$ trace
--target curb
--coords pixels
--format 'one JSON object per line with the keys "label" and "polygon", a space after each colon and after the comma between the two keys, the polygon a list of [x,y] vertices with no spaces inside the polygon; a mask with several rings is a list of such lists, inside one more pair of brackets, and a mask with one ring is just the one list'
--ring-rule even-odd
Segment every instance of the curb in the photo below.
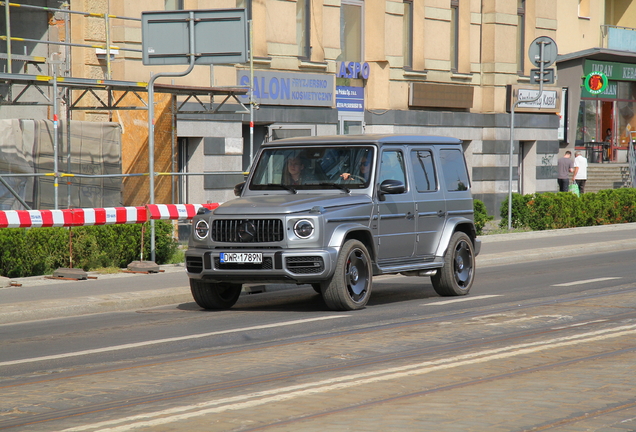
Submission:
{"label": "curb", "polygon": [[487,267],[510,264],[516,264],[544,260],[547,258],[565,258],[575,256],[591,255],[601,253],[631,250],[636,250],[636,240],[620,240],[611,242],[599,243],[592,243],[573,246],[569,246],[568,248],[558,247],[535,249],[525,253],[521,250],[518,255],[513,255],[509,252],[496,254],[491,254],[484,256],[478,255],[476,259],[476,263],[478,267]]}

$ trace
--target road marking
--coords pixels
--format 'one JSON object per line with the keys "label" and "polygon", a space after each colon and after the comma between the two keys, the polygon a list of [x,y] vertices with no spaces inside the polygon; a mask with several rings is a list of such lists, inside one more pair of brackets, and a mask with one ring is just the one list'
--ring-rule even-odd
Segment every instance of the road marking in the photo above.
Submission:
{"label": "road marking", "polygon": [[550,339],[546,341],[537,341],[479,351],[452,357],[378,370],[336,377],[319,381],[300,384],[207,401],[191,405],[182,406],[65,429],[61,432],[81,432],[95,430],[102,432],[124,432],[139,428],[152,428],[205,415],[251,408],[272,403],[364,385],[421,375],[441,370],[483,363],[557,348],[561,348],[584,343],[591,343],[614,338],[636,334],[636,324]]}
{"label": "road marking", "polygon": [[468,297],[464,297],[451,300],[428,303],[423,304],[423,306],[433,306],[449,304],[459,302],[478,300],[495,297],[498,297],[502,295],[481,295],[483,296]]}
{"label": "road marking", "polygon": [[554,327],[551,329],[555,330],[558,330],[576,327],[584,326],[590,324],[599,323],[609,321],[606,319],[598,319],[600,320],[596,320],[579,323],[569,325],[560,327]]}
{"label": "road marking", "polygon": [[263,325],[232,329],[213,332],[176,337],[126,344],[81,351],[65,353],[40,357],[0,362],[0,367],[5,366],[27,363],[59,359],[121,350],[159,344],[173,342],[202,338],[212,336],[242,332],[282,327],[319,321],[350,317],[350,315],[331,315],[329,316],[289,321]]}
{"label": "road marking", "polygon": [[605,277],[603,278],[599,278],[584,280],[565,283],[552,285],[553,286],[569,286],[599,282],[609,280],[621,279],[621,277]]}

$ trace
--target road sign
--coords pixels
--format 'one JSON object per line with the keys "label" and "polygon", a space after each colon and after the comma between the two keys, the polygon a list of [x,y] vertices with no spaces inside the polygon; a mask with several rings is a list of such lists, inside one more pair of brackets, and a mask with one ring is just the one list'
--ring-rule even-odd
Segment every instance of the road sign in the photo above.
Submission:
{"label": "road sign", "polygon": [[[532,63],[537,67],[541,67],[541,62],[543,62],[543,67],[546,68],[553,64],[556,60],[558,53],[558,49],[556,43],[552,38],[546,36],[542,36],[535,39],[529,46],[528,55]],[[541,59],[541,45],[543,45],[543,59]]]}
{"label": "road sign", "polygon": [[[545,84],[554,84],[555,80],[555,73],[554,68],[543,69],[543,78],[542,82]],[[531,69],[530,78],[530,84],[539,84],[541,81],[541,76],[540,78],[541,70],[539,69]]]}
{"label": "road sign", "polygon": [[[190,54],[195,54],[195,64],[222,64],[245,63],[247,58],[248,46],[248,38],[246,14],[244,9],[218,9],[214,10],[189,10],[170,11],[142,12],[142,52],[144,65],[188,65]],[[190,20],[190,12],[194,12],[194,19],[191,24],[194,25],[194,47],[190,46],[189,30]]]}

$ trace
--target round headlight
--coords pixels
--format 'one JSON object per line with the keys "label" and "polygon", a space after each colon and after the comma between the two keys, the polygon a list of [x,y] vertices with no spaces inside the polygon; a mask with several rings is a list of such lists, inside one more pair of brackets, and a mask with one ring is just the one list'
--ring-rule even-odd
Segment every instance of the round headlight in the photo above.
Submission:
{"label": "round headlight", "polygon": [[208,235],[209,231],[209,226],[207,222],[205,220],[201,219],[196,222],[194,229],[195,234],[199,239],[203,239]]}
{"label": "round headlight", "polygon": [[314,230],[314,226],[312,222],[308,220],[300,220],[295,223],[294,228],[294,232],[298,238],[308,238],[313,234]]}

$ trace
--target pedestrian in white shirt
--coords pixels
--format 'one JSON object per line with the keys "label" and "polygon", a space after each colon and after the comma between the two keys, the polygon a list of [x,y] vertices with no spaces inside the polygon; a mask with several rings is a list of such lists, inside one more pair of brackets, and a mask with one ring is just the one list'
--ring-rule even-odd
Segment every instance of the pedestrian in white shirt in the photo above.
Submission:
{"label": "pedestrian in white shirt", "polygon": [[587,179],[587,169],[588,163],[586,158],[582,156],[582,152],[576,150],[575,155],[574,164],[573,179],[579,187],[579,191],[581,194],[584,193],[585,184]]}

